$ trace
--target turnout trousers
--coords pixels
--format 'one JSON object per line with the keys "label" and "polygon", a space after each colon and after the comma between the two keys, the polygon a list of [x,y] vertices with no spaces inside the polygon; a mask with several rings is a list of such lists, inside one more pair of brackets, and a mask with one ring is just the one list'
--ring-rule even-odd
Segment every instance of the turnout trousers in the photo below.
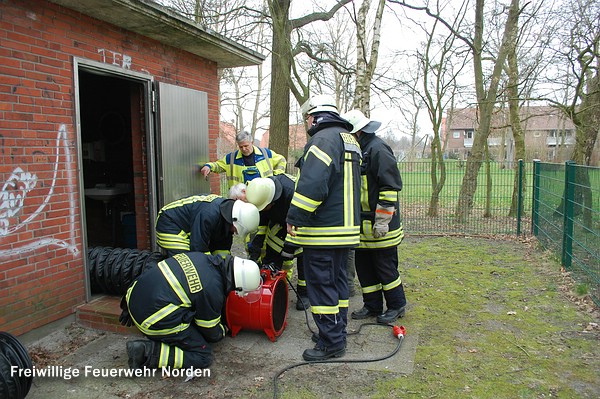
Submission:
{"label": "turnout trousers", "polygon": [[377,312],[383,312],[383,303],[384,297],[388,309],[398,309],[406,304],[406,300],[400,276],[398,270],[398,257],[397,246],[393,247],[380,249],[355,249],[355,256],[356,269],[362,291],[364,304],[367,309]]}
{"label": "turnout trousers", "polygon": [[146,366],[152,368],[170,367],[171,368],[205,368],[211,365],[213,360],[213,356],[212,349],[203,336],[192,324],[186,329],[174,334],[159,336],[146,336],[154,342],[154,349],[152,354],[147,361]]}
{"label": "turnout trousers", "polygon": [[347,264],[349,248],[319,248],[303,247],[304,274],[306,278],[307,292],[314,320],[319,330],[319,339],[318,346],[333,349],[337,349],[346,346],[348,304],[349,292],[348,294]]}

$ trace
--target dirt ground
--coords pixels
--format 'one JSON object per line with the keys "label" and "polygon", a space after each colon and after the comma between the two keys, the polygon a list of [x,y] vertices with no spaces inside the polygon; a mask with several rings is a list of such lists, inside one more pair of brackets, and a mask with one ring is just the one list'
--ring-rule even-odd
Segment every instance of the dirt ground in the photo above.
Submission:
{"label": "dirt ground", "polygon": [[[123,398],[136,399],[198,397],[209,398],[275,398],[274,377],[286,368],[292,366],[277,379],[277,398],[447,397],[468,398],[556,397],[593,398],[600,390],[600,312],[587,296],[575,295],[575,283],[531,243],[510,243],[491,240],[408,238],[403,244],[400,270],[406,289],[409,303],[407,316],[398,323],[407,327],[407,334],[398,353],[386,360],[371,363],[366,360],[389,355],[399,343],[385,327],[369,326],[348,338],[348,353],[340,363],[301,365],[301,352],[312,345],[304,313],[295,311],[295,295],[290,291],[288,327],[274,344],[261,331],[243,332],[233,339],[229,337],[214,346],[215,358],[210,377],[197,377],[185,383],[185,378],[167,378],[162,375],[138,378],[119,377],[81,378],[35,378],[28,398],[38,399],[79,398]],[[67,368],[127,369],[126,340],[138,338],[86,329],[67,321],[37,339],[25,343],[37,368],[52,366]],[[493,358],[482,359],[481,364],[462,369],[455,364],[452,356],[480,356],[487,352],[471,337],[491,336],[508,328],[516,330],[518,334],[497,359],[500,368],[511,350],[517,353],[508,362],[522,372],[515,374],[511,371],[490,375],[484,365],[495,363]],[[468,294],[461,294],[461,302],[466,302],[473,308],[480,305],[485,309],[485,318],[470,321],[473,332],[466,328],[459,334],[451,328],[478,316],[467,308],[439,309],[452,304],[448,293],[457,290],[449,284],[461,278],[451,266],[466,263],[466,270],[481,270],[485,277],[471,287],[466,278],[460,282],[466,292],[478,292],[471,303]],[[540,311],[538,318],[548,318],[547,326],[558,325],[567,332],[558,339],[551,330],[547,338],[536,330],[528,332],[529,320],[515,321],[525,312],[532,314],[538,307]],[[497,391],[487,388],[487,395],[474,392],[472,372],[482,387],[497,386]],[[530,275],[510,274],[502,267],[513,269],[520,263]],[[545,353],[535,345],[544,340],[552,341],[552,352]],[[463,252],[439,255],[435,248],[449,246]],[[359,295],[350,300],[351,311],[363,305]],[[524,384],[519,396],[510,395],[512,384]],[[524,377],[529,369],[536,370],[534,383]],[[556,291],[557,298],[545,303],[550,291]],[[545,284],[541,289],[527,282],[540,280]],[[353,320],[349,331],[356,331],[361,324]],[[465,253],[470,247],[480,252],[470,255]],[[580,369],[587,374],[578,377],[575,372]],[[454,382],[463,391],[455,393]],[[582,352],[572,352],[580,344]],[[556,361],[547,363],[545,359],[554,357]],[[571,371],[563,373],[563,367],[571,367]],[[444,360],[445,352],[450,348],[448,359]],[[559,363],[575,357],[566,365]],[[490,254],[489,260],[480,254]]]}

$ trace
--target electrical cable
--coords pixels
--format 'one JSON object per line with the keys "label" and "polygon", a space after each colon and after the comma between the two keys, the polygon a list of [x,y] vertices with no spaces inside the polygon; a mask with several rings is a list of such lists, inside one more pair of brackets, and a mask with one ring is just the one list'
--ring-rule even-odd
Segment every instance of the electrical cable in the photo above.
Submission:
{"label": "electrical cable", "polygon": [[[315,361],[304,361],[287,366],[274,375],[273,380],[273,398],[277,399],[277,380],[281,375],[287,371],[300,366],[314,364],[339,363],[364,363],[382,361],[392,357],[399,351],[405,336],[405,328],[402,326],[396,326],[391,324],[371,323],[363,323],[355,331],[347,333],[347,335],[354,335],[359,333],[364,326],[369,326],[371,325],[385,327],[392,327],[394,335],[399,341],[395,349],[390,353],[377,358],[363,359],[331,359]],[[316,334],[311,328],[308,317],[308,309],[306,306],[304,310],[308,328],[311,333]],[[300,297],[287,276],[285,277],[289,285],[296,294],[299,300],[303,303]]]}

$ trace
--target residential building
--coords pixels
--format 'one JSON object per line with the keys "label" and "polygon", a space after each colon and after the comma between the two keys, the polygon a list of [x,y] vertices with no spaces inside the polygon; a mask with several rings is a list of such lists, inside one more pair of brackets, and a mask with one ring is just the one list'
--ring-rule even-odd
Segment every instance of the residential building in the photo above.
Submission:
{"label": "residential building", "polygon": [[[556,108],[545,106],[521,108],[521,125],[524,132],[526,155],[526,160],[538,159],[548,162],[563,162],[569,159],[575,143],[575,125]],[[461,159],[466,160],[473,145],[473,141],[479,125],[479,120],[476,107],[456,109],[446,119],[447,128],[441,139],[446,141],[445,153],[448,158]],[[508,110],[500,110],[493,115],[488,144],[491,158],[500,161],[514,161],[514,142],[508,114]]]}

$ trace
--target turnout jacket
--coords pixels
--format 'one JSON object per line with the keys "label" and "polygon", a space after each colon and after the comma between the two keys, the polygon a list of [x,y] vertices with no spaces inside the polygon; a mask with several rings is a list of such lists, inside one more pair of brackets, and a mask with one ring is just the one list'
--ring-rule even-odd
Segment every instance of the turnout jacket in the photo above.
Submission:
{"label": "turnout jacket", "polygon": [[227,180],[230,188],[238,183],[246,183],[251,180],[258,177],[267,177],[279,174],[285,172],[287,163],[286,159],[281,155],[267,148],[253,146],[254,153],[247,165],[240,149],[227,154],[222,158],[214,162],[209,162],[204,164],[210,168],[212,172],[219,173],[227,173]]}
{"label": "turnout jacket", "polygon": [[[210,193],[210,195],[197,195],[184,198],[174,201],[166,205],[159,211],[156,222],[157,243],[167,250],[184,252],[189,251],[198,252],[228,254],[232,246],[233,236],[231,229],[232,224],[226,217],[230,218],[231,210],[234,200],[224,198]],[[224,207],[228,209],[223,212]]]}
{"label": "turnout jacket", "polygon": [[[272,206],[267,210],[260,211],[260,220],[258,230],[255,236],[249,246],[249,253],[254,255],[257,259],[260,253],[264,243],[266,235],[273,226],[278,225],[282,226],[285,231],[286,223],[286,217],[294,194],[296,178],[284,173],[279,175],[268,177],[275,182],[276,186],[281,186],[281,194],[276,200],[272,202]],[[278,246],[274,248],[280,252],[282,250],[283,242],[279,242],[278,245],[273,242],[270,243]],[[274,235],[271,239],[271,241],[275,240],[279,241]],[[295,248],[287,252],[293,253]]]}
{"label": "turnout jacket", "polygon": [[221,323],[221,316],[226,300],[227,295],[233,285],[227,277],[232,264],[232,257],[223,258],[196,252],[178,254],[144,270],[127,291],[126,298],[130,315],[135,324],[144,335],[151,337],[161,337],[176,334],[192,326],[198,329],[208,342],[215,342],[223,338],[226,330]]}
{"label": "turnout jacket", "polygon": [[296,164],[300,169],[296,183],[296,187],[287,216],[287,223],[297,227],[296,236],[288,235],[286,239],[294,245],[331,248],[354,247],[359,244],[360,198],[360,149],[353,135],[349,133],[347,122],[336,115],[326,113],[324,118],[318,113],[315,118],[317,125],[310,128],[309,133],[316,131],[305,146],[303,155]]}
{"label": "turnout jacket", "polygon": [[[359,249],[368,248],[386,248],[399,245],[404,236],[403,227],[399,212],[399,193],[402,188],[402,181],[392,149],[380,138],[374,134],[362,133],[358,140],[362,150],[361,181],[361,229]],[[389,232],[380,238],[374,238],[372,234],[376,208],[378,204],[385,207],[393,206],[396,210],[389,224]]]}

